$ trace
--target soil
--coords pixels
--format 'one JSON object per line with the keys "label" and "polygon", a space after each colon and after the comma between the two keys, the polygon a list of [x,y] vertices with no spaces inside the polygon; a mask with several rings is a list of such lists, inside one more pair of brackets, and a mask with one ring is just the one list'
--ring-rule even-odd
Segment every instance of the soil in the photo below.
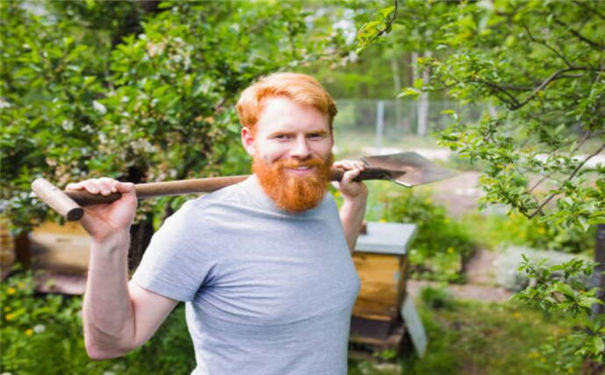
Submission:
{"label": "soil", "polygon": [[[494,268],[495,253],[480,248],[466,266],[466,275],[467,283],[458,285],[448,285],[447,288],[455,298],[477,300],[491,302],[502,302],[508,300],[513,294],[509,291],[496,285],[494,278]],[[480,173],[473,171],[465,171],[452,178],[427,185],[432,191],[433,200],[446,206],[450,215],[456,219],[468,213],[479,212],[477,200],[484,194],[477,186]],[[430,285],[436,286],[441,284],[422,280],[408,280],[408,291],[413,295],[417,295],[423,286]],[[490,210],[499,210],[497,206]]]}

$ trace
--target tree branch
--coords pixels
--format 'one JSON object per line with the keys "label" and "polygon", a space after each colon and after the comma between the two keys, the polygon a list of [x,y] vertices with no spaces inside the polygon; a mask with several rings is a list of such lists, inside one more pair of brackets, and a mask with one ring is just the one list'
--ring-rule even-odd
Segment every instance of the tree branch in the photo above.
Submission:
{"label": "tree branch", "polygon": [[[602,144],[600,148],[596,151],[587,157],[578,165],[567,179],[568,182],[572,180],[586,162],[604,150],[605,150],[605,144]],[[538,214],[543,214],[542,210],[544,206],[550,202],[556,195],[556,193],[553,193],[527,218],[532,218]]]}
{"label": "tree branch", "polygon": [[[569,153],[570,155],[576,152],[588,139],[593,133],[590,131],[586,131],[584,135],[582,137],[580,141]],[[556,172],[552,172],[545,176],[541,179],[533,186],[527,192],[532,193],[534,189],[535,189],[540,185],[546,180],[552,177],[552,175]]]}
{"label": "tree branch", "polygon": [[508,104],[509,108],[518,107],[520,107],[520,104],[516,97],[502,87],[492,82],[483,80],[481,79],[475,79],[475,81],[483,84],[497,91],[498,92],[500,92],[508,98],[509,99],[504,99],[501,97],[497,95],[499,99],[503,101]]}
{"label": "tree branch", "polygon": [[379,37],[389,30],[392,24],[395,20],[397,15],[398,7],[398,0],[394,0],[394,7],[395,7],[390,19],[387,22],[384,29],[381,30],[376,36],[377,39]]}
{"label": "tree branch", "polygon": [[587,4],[586,6],[586,1],[582,1],[574,0],[573,2],[582,7],[588,10],[588,12],[596,15],[600,18],[604,20],[605,20],[605,16],[596,9],[588,6]]}
{"label": "tree branch", "polygon": [[573,65],[568,61],[566,57],[561,54],[558,50],[551,46],[544,40],[540,40],[535,38],[531,33],[528,27],[527,27],[524,22],[522,25],[526,32],[528,36],[533,42],[541,44],[552,51],[559,57],[563,60],[568,67],[572,67]]}
{"label": "tree branch", "polygon": [[579,39],[594,47],[601,49],[605,47],[603,44],[596,42],[584,36],[577,31],[573,29],[567,24],[563,22],[557,18],[554,18],[554,22],[564,27],[569,32],[575,36]]}
{"label": "tree branch", "polygon": [[543,90],[548,84],[557,79],[564,78],[568,78],[568,76],[561,76],[561,74],[571,71],[584,70],[593,70],[582,67],[575,67],[571,66],[573,67],[558,70],[552,74],[537,87],[532,91],[532,93],[521,102],[517,105],[511,108],[511,110],[516,110],[522,107],[526,104],[537,95],[539,91]]}
{"label": "tree branch", "polygon": [[384,28],[379,31],[371,40],[366,43],[370,44],[381,36],[385,34],[388,30],[390,30],[391,26],[395,20],[397,15],[398,5],[398,0],[394,0],[394,10],[390,17],[387,21]]}

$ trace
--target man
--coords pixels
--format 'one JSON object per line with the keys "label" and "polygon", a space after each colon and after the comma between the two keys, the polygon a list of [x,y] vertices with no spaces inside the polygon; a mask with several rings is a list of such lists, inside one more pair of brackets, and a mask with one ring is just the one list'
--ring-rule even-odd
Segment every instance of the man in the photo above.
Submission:
{"label": "man", "polygon": [[193,374],[229,375],[346,374],[347,346],[351,310],[360,285],[350,255],[356,241],[365,211],[367,189],[363,184],[352,181],[364,167],[360,163],[347,161],[333,164],[347,171],[338,187],[344,200],[339,214],[332,197],[326,193],[332,161],[334,101],[315,79],[302,74],[278,73],[264,78],[245,90],[237,104],[243,146],[253,158],[253,175],[245,181],[189,202],[167,220],[153,238],[132,280],[128,282],[127,259],[129,228],[137,205],[133,185],[105,178],[84,181],[67,187],[105,195],[119,190],[123,197],[112,204],[88,207],[81,223],[91,236],[92,244],[84,306],[84,332],[87,351],[93,359],[104,359],[122,355],[147,342],[179,301],[185,301],[187,322],[195,348],[197,366]]}

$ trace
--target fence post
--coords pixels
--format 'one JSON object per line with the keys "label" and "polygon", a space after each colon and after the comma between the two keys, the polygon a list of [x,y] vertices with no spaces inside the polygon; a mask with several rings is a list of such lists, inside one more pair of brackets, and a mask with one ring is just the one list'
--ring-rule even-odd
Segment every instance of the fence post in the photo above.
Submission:
{"label": "fence post", "polygon": [[[423,92],[420,96],[418,102],[418,121],[417,136],[426,136],[428,131],[429,100],[428,92]],[[428,70],[424,69],[422,73],[422,79],[425,85],[427,84],[430,78]],[[432,51],[424,51],[424,57],[428,57],[432,56]]]}
{"label": "fence post", "polygon": [[382,147],[382,142],[384,122],[384,101],[380,100],[377,102],[376,123],[376,147],[380,150]]}
{"label": "fence post", "polygon": [[[605,224],[598,224],[597,226],[595,256],[595,261],[597,264],[594,270],[593,279],[593,287],[597,287],[600,288],[596,297],[605,302],[605,228]],[[605,312],[605,305],[601,304],[594,304],[592,307],[592,313],[594,317]]]}

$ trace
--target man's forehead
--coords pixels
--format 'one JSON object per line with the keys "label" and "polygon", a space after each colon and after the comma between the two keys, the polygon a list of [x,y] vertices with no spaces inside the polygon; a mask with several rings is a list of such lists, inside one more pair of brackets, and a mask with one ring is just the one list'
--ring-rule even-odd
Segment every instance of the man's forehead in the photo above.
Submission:
{"label": "man's forehead", "polygon": [[302,105],[283,97],[267,98],[257,125],[265,131],[269,131],[278,130],[275,128],[281,128],[292,131],[300,130],[311,131],[328,131],[329,127],[329,117],[310,105]]}

